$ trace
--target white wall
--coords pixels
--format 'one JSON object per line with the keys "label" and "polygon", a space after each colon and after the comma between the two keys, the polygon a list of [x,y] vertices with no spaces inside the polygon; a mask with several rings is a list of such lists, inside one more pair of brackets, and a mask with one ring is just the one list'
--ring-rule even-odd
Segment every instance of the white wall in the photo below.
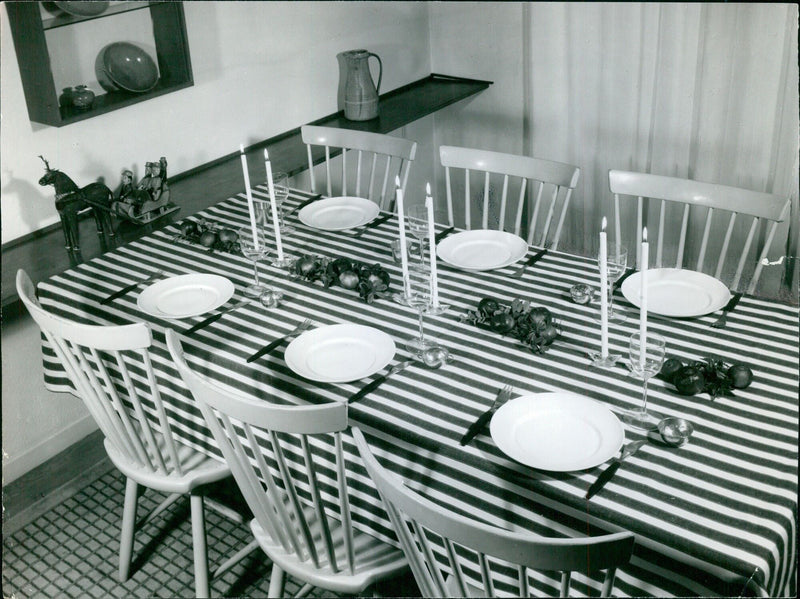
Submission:
{"label": "white wall", "polygon": [[[384,68],[382,91],[388,91],[430,74],[428,4],[412,2],[184,2],[195,83],[194,87],[57,129],[29,122],[5,6],[0,11],[0,108],[3,122],[0,130],[2,237],[3,243],[57,221],[51,188],[41,188],[36,184],[43,171],[39,153],[82,185],[102,176],[111,188],[117,186],[122,168],[141,168],[146,161],[167,156],[170,173],[178,173],[237,150],[240,144],[251,144],[336,111],[339,75],[336,54],[347,49],[366,48],[382,56]],[[79,401],[69,396],[49,394],[43,388],[37,330],[28,317],[2,331],[3,389],[2,403],[3,471],[5,484],[89,433],[92,427]],[[421,155],[430,155],[432,122],[426,118],[405,130],[427,148]],[[424,170],[417,170],[415,176],[425,178]]]}

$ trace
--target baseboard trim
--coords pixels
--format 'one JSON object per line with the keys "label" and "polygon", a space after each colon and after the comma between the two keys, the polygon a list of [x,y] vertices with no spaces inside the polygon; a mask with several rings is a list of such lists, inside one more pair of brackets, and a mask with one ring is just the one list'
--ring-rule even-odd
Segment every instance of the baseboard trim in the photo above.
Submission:
{"label": "baseboard trim", "polygon": [[2,488],[3,512],[3,534],[11,534],[80,490],[113,468],[103,446],[103,434],[97,430],[35,468],[6,485]]}
{"label": "baseboard trim", "polygon": [[60,453],[68,451],[70,447],[84,439],[89,435],[98,431],[97,424],[91,415],[87,413],[85,415],[22,453],[18,455],[4,459],[3,466],[3,486],[8,485]]}

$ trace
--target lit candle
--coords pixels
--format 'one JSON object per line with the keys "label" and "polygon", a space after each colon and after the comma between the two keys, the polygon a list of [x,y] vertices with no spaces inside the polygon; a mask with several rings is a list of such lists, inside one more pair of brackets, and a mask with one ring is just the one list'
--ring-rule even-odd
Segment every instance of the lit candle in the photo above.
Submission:
{"label": "lit candle", "polygon": [[437,267],[436,250],[433,201],[431,196],[430,183],[426,184],[426,195],[425,204],[427,209],[429,234],[430,256],[430,271],[431,301],[432,305],[435,309],[439,306],[438,289]]}
{"label": "lit candle", "polygon": [[399,235],[402,273],[405,297],[408,298],[411,296],[411,288],[408,267],[407,246],[405,232],[405,224],[403,198],[403,193],[400,187],[399,175],[396,178],[396,198],[399,226]]}
{"label": "lit candle", "polygon": [[607,265],[607,241],[606,237],[607,219],[603,216],[600,235],[599,265],[600,269],[600,290],[601,312],[601,358],[604,359],[608,357],[608,288]]}
{"label": "lit candle", "polygon": [[647,230],[645,226],[642,235],[640,272],[641,276],[640,299],[640,347],[639,360],[640,368],[644,371],[647,343],[647,276],[649,257],[649,245],[647,239]]}
{"label": "lit candle", "polygon": [[264,152],[265,165],[267,174],[267,181],[270,198],[272,219],[274,227],[277,253],[277,257],[279,261],[284,259],[278,215],[278,211],[274,188],[271,165],[268,155],[267,149],[265,147]]}
{"label": "lit candle", "polygon": [[257,231],[256,219],[250,183],[246,156],[242,144],[240,144],[240,155],[241,159],[247,199],[254,245],[255,249],[258,250],[259,246]]}

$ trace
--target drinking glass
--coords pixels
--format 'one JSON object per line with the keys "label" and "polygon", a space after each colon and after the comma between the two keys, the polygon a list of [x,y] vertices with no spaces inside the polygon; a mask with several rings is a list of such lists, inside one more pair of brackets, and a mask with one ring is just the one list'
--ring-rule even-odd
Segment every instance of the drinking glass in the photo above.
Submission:
{"label": "drinking glass", "polygon": [[614,283],[622,276],[626,269],[628,252],[625,247],[617,243],[610,243],[607,248],[607,279],[608,283],[607,287],[608,299],[608,321],[611,323],[622,323],[626,321],[627,317],[624,311],[619,309],[615,310],[613,304]]}
{"label": "drinking glass", "polygon": [[[649,379],[660,371],[665,358],[665,339],[658,334],[648,333],[643,348],[639,332],[630,336],[629,349],[630,366],[632,375],[643,380],[643,392],[641,408],[622,415],[622,421],[636,428],[647,430],[656,427],[658,419],[647,412],[647,387]],[[640,359],[644,352],[644,361]]]}
{"label": "drinking glass", "polygon": [[419,261],[415,264],[415,268],[424,268],[425,260],[425,241],[429,238],[428,221],[428,213],[426,205],[413,205],[408,210],[406,220],[408,224],[409,232],[417,239],[419,248]]}
{"label": "drinking glass", "polygon": [[279,222],[280,231],[282,235],[288,234],[295,231],[295,227],[286,224],[284,217],[285,208],[283,203],[289,194],[288,175],[284,172],[273,172],[272,177]]}
{"label": "drinking glass", "polygon": [[263,231],[259,229],[255,229],[255,238],[252,227],[244,227],[238,230],[238,237],[240,249],[243,255],[253,262],[254,270],[254,283],[244,290],[245,295],[249,297],[259,297],[266,292],[272,289],[268,286],[260,283],[258,271],[258,261],[266,257],[271,252],[267,245],[267,238]]}
{"label": "drinking glass", "polygon": [[423,264],[423,268],[415,269],[409,273],[410,285],[410,295],[404,296],[402,302],[418,310],[418,336],[413,337],[406,342],[406,348],[411,353],[418,356],[424,351],[442,347],[437,340],[425,335],[424,328],[424,315],[432,313],[430,278],[430,269]]}

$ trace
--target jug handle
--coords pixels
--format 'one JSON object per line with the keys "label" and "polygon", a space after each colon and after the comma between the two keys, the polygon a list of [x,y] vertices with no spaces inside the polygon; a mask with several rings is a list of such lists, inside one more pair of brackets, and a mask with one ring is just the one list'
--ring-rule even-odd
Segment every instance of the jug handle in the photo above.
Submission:
{"label": "jug handle", "polygon": [[382,62],[380,58],[377,54],[370,52],[367,57],[374,57],[378,60],[379,66],[379,75],[377,84],[376,91],[379,95],[380,91],[380,88],[382,76]]}

